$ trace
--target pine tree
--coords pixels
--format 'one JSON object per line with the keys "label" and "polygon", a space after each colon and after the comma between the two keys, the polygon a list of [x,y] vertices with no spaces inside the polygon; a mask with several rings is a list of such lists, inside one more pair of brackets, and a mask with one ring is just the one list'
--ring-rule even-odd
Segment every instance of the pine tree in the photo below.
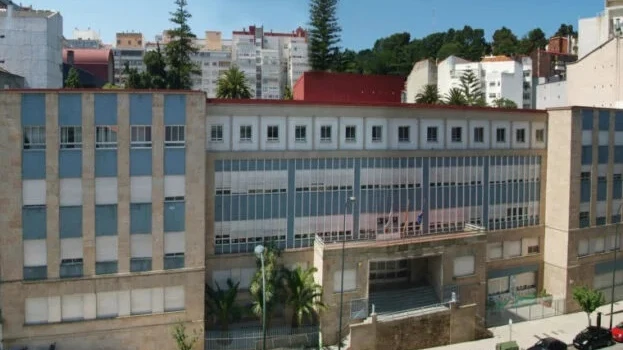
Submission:
{"label": "pine tree", "polygon": [[167,45],[165,51],[166,60],[169,66],[168,79],[168,87],[171,89],[191,89],[192,85],[192,74],[200,74],[200,72],[191,59],[191,56],[199,51],[193,44],[193,39],[197,37],[191,31],[188,21],[191,16],[187,9],[187,0],[174,0],[177,7],[176,11],[171,13],[171,17],[170,21],[178,26],[168,31],[172,39]]}
{"label": "pine tree", "polygon": [[65,81],[65,88],[81,88],[82,86],[80,81],[79,72],[73,67],[72,66],[69,70],[68,75]]}
{"label": "pine tree", "polygon": [[339,25],[336,13],[338,0],[310,0],[310,20],[309,41],[310,45],[309,56],[309,60],[312,70],[317,71],[326,71],[331,69],[334,65],[335,53],[339,51],[337,45],[340,41],[340,35],[341,29]]}

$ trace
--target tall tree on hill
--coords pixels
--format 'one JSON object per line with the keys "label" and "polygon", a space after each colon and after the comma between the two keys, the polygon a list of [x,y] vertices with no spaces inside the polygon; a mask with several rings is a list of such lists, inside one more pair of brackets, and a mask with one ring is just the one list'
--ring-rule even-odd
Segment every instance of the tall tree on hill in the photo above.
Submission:
{"label": "tall tree on hill", "polygon": [[168,84],[168,73],[166,69],[166,61],[158,43],[157,49],[146,53],[143,60],[146,69],[143,75],[146,87],[156,89],[166,89]]}
{"label": "tall tree on hill", "polygon": [[311,0],[310,3],[309,41],[310,45],[309,50],[309,60],[312,70],[317,71],[329,71],[334,65],[336,48],[340,40],[341,27],[339,26],[336,12],[337,8],[338,0]]}
{"label": "tall tree on hill", "polygon": [[191,55],[197,53],[198,49],[193,44],[193,40],[196,36],[192,32],[188,23],[191,16],[187,9],[187,0],[174,0],[177,7],[176,11],[171,13],[170,21],[177,26],[173,29],[169,30],[169,34],[172,39],[167,45],[165,51],[166,60],[169,67],[168,75],[169,75],[168,83],[170,89],[190,89],[192,86],[192,74],[199,74],[199,70],[195,65],[191,59]]}
{"label": "tall tree on hill", "polygon": [[515,34],[509,29],[505,27],[502,27],[494,32],[493,37],[493,41],[492,46],[494,55],[504,55],[508,56],[515,55],[517,51],[518,40]]}
{"label": "tall tree on hill", "polygon": [[537,49],[544,49],[548,42],[544,32],[540,28],[536,28],[532,30],[520,40],[518,47],[518,53],[526,55],[530,55],[534,51]]}

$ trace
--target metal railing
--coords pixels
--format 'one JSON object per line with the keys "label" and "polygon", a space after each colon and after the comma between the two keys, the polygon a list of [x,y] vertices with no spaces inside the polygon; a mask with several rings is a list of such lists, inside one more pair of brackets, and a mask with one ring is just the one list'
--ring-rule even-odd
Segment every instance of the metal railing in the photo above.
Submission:
{"label": "metal railing", "polygon": [[[253,350],[260,349],[262,345],[263,335],[261,326],[233,329],[225,332],[223,331],[212,330],[205,333],[205,350]],[[311,347],[318,346],[319,342],[319,326],[302,326],[297,328],[283,327],[272,327],[267,330],[266,338],[267,348],[270,349],[284,347]]]}

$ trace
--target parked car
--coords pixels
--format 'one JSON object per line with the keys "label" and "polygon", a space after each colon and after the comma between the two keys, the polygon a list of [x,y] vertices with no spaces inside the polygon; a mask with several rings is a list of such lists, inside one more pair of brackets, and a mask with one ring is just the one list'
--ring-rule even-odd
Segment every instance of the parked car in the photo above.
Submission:
{"label": "parked car", "polygon": [[611,332],[610,330],[605,328],[593,326],[589,326],[579,333],[573,340],[573,344],[576,349],[585,350],[592,350],[611,345],[614,343]]}
{"label": "parked car", "polygon": [[612,328],[611,332],[612,334],[613,339],[618,342],[623,342],[623,323],[619,323],[619,324]]}
{"label": "parked car", "polygon": [[527,349],[530,350],[567,350],[567,346],[564,342],[554,338],[548,337],[549,338],[544,338],[539,340],[535,345]]}

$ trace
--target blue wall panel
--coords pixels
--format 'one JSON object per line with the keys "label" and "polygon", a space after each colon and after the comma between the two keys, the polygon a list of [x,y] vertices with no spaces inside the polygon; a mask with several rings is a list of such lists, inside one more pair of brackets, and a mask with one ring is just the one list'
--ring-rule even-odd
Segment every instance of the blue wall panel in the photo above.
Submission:
{"label": "blue wall panel", "polygon": [[95,152],[95,177],[114,177],[118,176],[117,163],[117,150],[113,149],[97,149]]}
{"label": "blue wall panel", "polygon": [[607,198],[607,181],[598,181],[597,186],[597,200],[600,201],[605,201]]}
{"label": "blue wall panel", "polygon": [[615,146],[614,149],[614,162],[619,164],[623,163],[623,146]]}
{"label": "blue wall panel", "polygon": [[164,175],[185,175],[185,161],[186,159],[185,148],[164,148]]}
{"label": "blue wall panel", "polygon": [[147,176],[152,174],[152,153],[151,149],[130,149],[130,176]]}
{"label": "blue wall panel", "polygon": [[619,111],[615,112],[615,131],[623,131],[623,112]]}
{"label": "blue wall panel", "polygon": [[26,150],[22,152],[22,175],[23,179],[46,179],[46,171],[45,150]]}
{"label": "blue wall panel", "polygon": [[60,207],[59,212],[59,230],[60,238],[71,238],[82,237],[82,206],[73,206],[69,207]]}
{"label": "blue wall panel", "polygon": [[82,177],[82,150],[59,150],[59,178],[78,178]]}
{"label": "blue wall panel", "polygon": [[152,223],[152,207],[151,203],[131,203],[130,208],[130,233],[151,233]]}
{"label": "blue wall panel", "polygon": [[[296,172],[294,160],[288,160],[288,186],[286,198],[287,198],[287,208],[295,208],[295,172]],[[286,237],[289,249],[294,247],[294,225],[295,211],[289,209],[287,217],[287,228]]]}
{"label": "blue wall panel", "polygon": [[607,131],[609,130],[610,112],[609,110],[600,110],[599,113],[599,118],[598,122],[599,130],[602,131]]}
{"label": "blue wall panel", "polygon": [[582,146],[581,155],[581,159],[582,165],[588,165],[592,164],[592,146]]}
{"label": "blue wall panel", "polygon": [[117,125],[117,94],[111,93],[101,93],[99,94],[95,94],[94,103],[95,125]]}
{"label": "blue wall panel", "polygon": [[164,232],[178,232],[185,231],[185,202],[164,202]]}
{"label": "blue wall panel", "polygon": [[113,204],[114,205],[95,205],[95,232],[96,236],[102,236],[117,235],[118,222],[117,217],[117,205]]}
{"label": "blue wall panel", "polygon": [[581,183],[581,199],[580,197],[581,202],[590,202],[591,192],[591,185],[590,180],[582,180]]}
{"label": "blue wall panel", "polygon": [[70,93],[68,94],[64,93],[60,93],[58,101],[58,119],[59,125],[64,126],[82,126],[82,94]]}
{"label": "blue wall panel", "polygon": [[623,182],[619,179],[620,180],[613,179],[612,190],[613,191],[612,196],[613,199],[621,199],[623,196]]}
{"label": "blue wall panel", "polygon": [[186,125],[186,96],[182,94],[168,94],[164,96],[164,125]]}
{"label": "blue wall panel", "polygon": [[598,146],[598,163],[601,164],[607,164],[608,162],[608,154],[609,146]]}
{"label": "blue wall panel", "polygon": [[34,94],[22,94],[21,105],[21,124],[24,126],[45,126],[46,122],[45,117],[46,106],[45,95],[40,93]]}
{"label": "blue wall panel", "polygon": [[592,130],[593,128],[593,110],[591,109],[584,109],[581,111],[582,121],[582,130]]}
{"label": "blue wall panel", "polygon": [[130,94],[130,125],[152,125],[152,104],[153,96],[150,94],[139,94]]}
{"label": "blue wall panel", "polygon": [[22,221],[23,239],[42,239],[46,238],[46,206],[33,206],[31,207],[23,207],[22,212]]}

